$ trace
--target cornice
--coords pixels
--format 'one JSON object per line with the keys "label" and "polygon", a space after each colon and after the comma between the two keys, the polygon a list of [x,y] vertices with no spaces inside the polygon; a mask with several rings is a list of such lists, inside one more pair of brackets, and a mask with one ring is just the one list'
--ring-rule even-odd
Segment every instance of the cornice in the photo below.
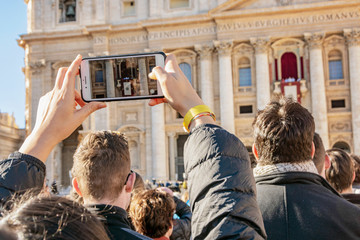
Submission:
{"label": "cornice", "polygon": [[308,12],[309,10],[313,11],[334,9],[337,10],[342,7],[360,7],[360,2],[357,0],[351,0],[347,1],[336,1],[316,3],[305,4],[301,4],[268,8],[254,9],[232,10],[220,12],[214,12],[210,11],[209,14],[215,21],[223,19],[234,18],[250,17],[252,16],[256,17],[266,15],[272,16],[276,14],[282,14],[295,13]]}

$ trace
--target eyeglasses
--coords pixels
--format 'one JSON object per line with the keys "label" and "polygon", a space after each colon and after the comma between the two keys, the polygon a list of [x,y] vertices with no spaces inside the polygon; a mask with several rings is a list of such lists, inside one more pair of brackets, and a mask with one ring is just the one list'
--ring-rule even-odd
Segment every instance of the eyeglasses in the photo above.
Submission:
{"label": "eyeglasses", "polygon": [[130,176],[130,175],[134,173],[131,169],[130,172],[127,176],[125,182],[124,186],[125,185],[126,185],[128,180]]}

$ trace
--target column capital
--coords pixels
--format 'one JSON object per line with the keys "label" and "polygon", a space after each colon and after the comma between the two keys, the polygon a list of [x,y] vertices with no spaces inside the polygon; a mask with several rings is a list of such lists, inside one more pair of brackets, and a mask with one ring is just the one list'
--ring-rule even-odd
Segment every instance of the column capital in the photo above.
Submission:
{"label": "column capital", "polygon": [[255,53],[267,53],[269,47],[270,41],[268,37],[263,37],[259,38],[250,38],[250,41],[253,46],[255,49]]}
{"label": "column capital", "polygon": [[346,39],[348,46],[356,46],[360,45],[360,28],[356,28],[352,29],[344,29],[344,35]]}
{"label": "column capital", "polygon": [[233,40],[229,40],[221,41],[215,40],[214,43],[214,45],[216,49],[220,55],[230,55],[232,50],[233,44]]}
{"label": "column capital", "polygon": [[214,46],[210,44],[205,44],[203,45],[198,44],[194,45],[194,47],[195,51],[199,54],[201,58],[205,58],[210,57],[213,52],[214,48]]}
{"label": "column capital", "polygon": [[325,36],[325,33],[323,32],[319,32],[315,33],[304,33],[304,37],[310,49],[321,48],[322,46],[323,41]]}
{"label": "column capital", "polygon": [[167,136],[171,138],[175,138],[176,134],[176,132],[167,132]]}

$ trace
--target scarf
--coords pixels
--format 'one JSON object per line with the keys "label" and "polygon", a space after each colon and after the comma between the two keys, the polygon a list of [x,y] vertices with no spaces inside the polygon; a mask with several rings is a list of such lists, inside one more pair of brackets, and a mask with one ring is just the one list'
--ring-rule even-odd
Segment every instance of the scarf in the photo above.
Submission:
{"label": "scarf", "polygon": [[296,163],[280,163],[268,165],[260,166],[259,165],[254,168],[253,171],[255,177],[257,176],[261,176],[274,173],[291,172],[309,172],[313,173],[318,174],[317,168],[316,168],[314,163],[312,160],[308,160],[308,161]]}

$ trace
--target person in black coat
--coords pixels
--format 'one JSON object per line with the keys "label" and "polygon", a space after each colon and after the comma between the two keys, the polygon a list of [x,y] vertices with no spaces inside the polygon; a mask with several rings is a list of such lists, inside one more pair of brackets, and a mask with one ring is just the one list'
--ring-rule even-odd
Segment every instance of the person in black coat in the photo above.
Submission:
{"label": "person in black coat", "polygon": [[[237,137],[218,126],[210,114],[199,114],[187,126],[190,131],[190,135],[185,146],[185,168],[188,175],[189,190],[193,215],[192,224],[192,239],[265,239],[266,235],[260,211],[256,201],[255,181],[251,170],[249,157],[246,149],[242,143]],[[33,188],[41,189],[44,183],[45,169],[44,163],[52,150],[57,144],[67,137],[95,110],[106,107],[105,103],[94,102],[90,103],[83,102],[79,94],[75,89],[75,80],[82,57],[78,56],[69,68],[60,68],[54,89],[41,98],[34,130],[25,141],[17,154],[10,159],[0,162],[0,172],[2,179],[0,190],[0,197],[4,202],[13,193],[20,193]],[[150,75],[152,79],[156,78],[160,82],[165,98],[150,100],[149,105],[153,106],[160,103],[167,102],[184,117],[194,107],[204,104],[178,66],[173,55],[167,57],[165,68],[155,67]],[[121,219],[116,219],[123,231],[119,237],[123,236],[127,239],[141,239],[140,234],[136,235],[130,228],[124,208],[118,207],[109,207],[108,204],[116,206],[113,201],[107,203],[98,201],[94,198],[89,203],[96,204],[98,209],[103,203],[102,216],[109,218],[119,215]],[[126,205],[134,182],[134,174],[130,173],[121,186],[125,193],[117,202]],[[74,181],[74,188],[78,187],[79,193],[83,194],[79,185],[80,181]],[[80,109],[74,108],[74,103],[80,105]],[[108,225],[116,222],[107,220]]]}
{"label": "person in black coat", "polygon": [[257,191],[257,198],[263,217],[268,239],[290,239],[294,240],[313,239],[360,239],[360,209],[345,200],[324,178],[319,175],[312,159],[315,150],[313,140],[315,125],[312,115],[298,103],[287,98],[269,103],[264,109],[259,111],[253,123],[255,142],[253,146],[253,152],[259,164],[254,169]]}

